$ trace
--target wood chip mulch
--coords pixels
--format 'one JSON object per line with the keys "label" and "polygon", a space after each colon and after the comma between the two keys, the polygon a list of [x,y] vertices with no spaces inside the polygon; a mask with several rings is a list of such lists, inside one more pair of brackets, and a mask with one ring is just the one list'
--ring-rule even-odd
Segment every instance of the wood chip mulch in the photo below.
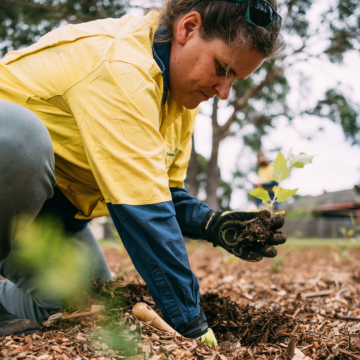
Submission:
{"label": "wood chip mulch", "polygon": [[128,283],[122,280],[105,283],[98,279],[93,279],[91,288],[82,289],[74,299],[64,299],[62,311],[45,319],[39,333],[19,337],[11,336],[0,338],[0,359],[72,360],[89,359],[112,359],[191,360],[290,359],[301,360],[360,359],[360,311],[359,307],[360,283],[360,251],[353,252],[351,262],[341,258],[324,256],[316,261],[317,250],[306,251],[302,254],[296,253],[286,254],[286,265],[280,266],[275,263],[259,272],[259,264],[234,264],[228,258],[217,256],[213,249],[204,251],[202,261],[193,266],[205,291],[201,296],[201,305],[210,326],[215,332],[219,345],[215,348],[196,341],[160,331],[149,324],[140,322],[132,316],[131,309],[138,302],[145,302],[161,315],[145,285],[141,283]]}

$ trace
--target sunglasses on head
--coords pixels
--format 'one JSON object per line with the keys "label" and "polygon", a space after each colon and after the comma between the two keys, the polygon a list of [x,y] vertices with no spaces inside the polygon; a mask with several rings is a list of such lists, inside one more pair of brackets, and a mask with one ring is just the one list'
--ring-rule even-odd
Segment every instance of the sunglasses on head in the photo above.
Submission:
{"label": "sunglasses on head", "polygon": [[[249,23],[257,27],[261,27],[262,28],[267,29],[273,24],[279,28],[280,28],[282,19],[281,17],[275,10],[271,5],[271,4],[264,0],[217,0],[220,1],[235,1],[233,2],[240,1],[238,2],[244,1],[248,1],[248,7],[246,15],[246,18]],[[188,8],[185,13],[189,12],[194,6],[203,0],[198,0]]]}

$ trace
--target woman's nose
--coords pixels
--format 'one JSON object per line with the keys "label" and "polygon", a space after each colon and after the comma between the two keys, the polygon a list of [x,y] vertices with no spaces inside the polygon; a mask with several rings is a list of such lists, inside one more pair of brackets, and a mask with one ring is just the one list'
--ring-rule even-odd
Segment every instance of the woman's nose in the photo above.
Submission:
{"label": "woman's nose", "polygon": [[219,99],[224,100],[228,99],[228,97],[229,97],[232,84],[232,81],[228,80],[220,83],[215,86],[216,94]]}

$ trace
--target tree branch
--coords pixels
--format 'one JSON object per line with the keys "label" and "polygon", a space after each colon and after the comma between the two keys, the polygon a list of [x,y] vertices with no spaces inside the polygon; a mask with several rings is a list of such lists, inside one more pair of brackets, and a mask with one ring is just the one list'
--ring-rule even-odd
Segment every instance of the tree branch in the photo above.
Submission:
{"label": "tree branch", "polygon": [[257,93],[261,91],[262,88],[268,84],[272,83],[282,72],[283,68],[274,65],[272,69],[267,74],[265,79],[251,89],[246,92],[241,98],[237,100],[234,106],[234,110],[232,114],[226,122],[225,124],[220,127],[221,139],[225,138],[231,124],[236,120],[236,116],[237,112],[247,106],[249,100],[254,97]]}
{"label": "tree branch", "polygon": [[86,18],[79,21],[79,18],[77,17],[77,21],[71,21],[66,14],[60,7],[56,7],[50,4],[51,5],[46,5],[38,3],[21,1],[3,0],[5,4],[3,5],[13,8],[17,6],[21,7],[25,7],[39,9],[48,11],[45,20],[54,19],[58,21],[63,19],[64,20],[65,20],[69,23],[78,23],[82,21],[86,21],[91,20]]}
{"label": "tree branch", "polygon": [[3,0],[4,2],[12,6],[11,7],[17,6],[32,7],[36,8],[49,10],[54,11],[59,11],[59,8],[51,5],[46,5],[38,3],[22,1],[4,0]]}
{"label": "tree branch", "polygon": [[[54,6],[48,3],[46,4],[42,4],[33,2],[29,2],[18,0],[1,0],[8,6],[12,8],[17,6],[22,7],[27,7],[45,10],[49,12],[46,17],[47,21],[49,18],[66,20],[68,23],[73,24],[94,20],[92,17],[76,14],[69,13],[68,8],[63,8],[60,6]],[[98,13],[104,18],[109,16],[108,11],[101,11],[97,9]],[[75,16],[74,20],[70,19],[70,16]]]}
{"label": "tree branch", "polygon": [[213,104],[213,110],[211,118],[212,120],[212,124],[213,128],[215,128],[219,127],[217,120],[218,114],[217,115],[218,105],[218,101],[219,101],[218,97],[214,97]]}
{"label": "tree branch", "polygon": [[301,47],[295,50],[293,50],[295,51],[291,54],[294,55],[303,51],[306,47],[306,41],[303,41],[303,43]]}

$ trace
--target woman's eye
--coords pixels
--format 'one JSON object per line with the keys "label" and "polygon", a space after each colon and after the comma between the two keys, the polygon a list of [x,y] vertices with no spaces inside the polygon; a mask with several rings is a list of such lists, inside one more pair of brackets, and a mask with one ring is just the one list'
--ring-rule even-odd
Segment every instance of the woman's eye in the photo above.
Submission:
{"label": "woman's eye", "polygon": [[217,65],[218,69],[218,72],[222,74],[225,74],[226,73],[226,69],[224,68],[218,63],[218,67]]}

